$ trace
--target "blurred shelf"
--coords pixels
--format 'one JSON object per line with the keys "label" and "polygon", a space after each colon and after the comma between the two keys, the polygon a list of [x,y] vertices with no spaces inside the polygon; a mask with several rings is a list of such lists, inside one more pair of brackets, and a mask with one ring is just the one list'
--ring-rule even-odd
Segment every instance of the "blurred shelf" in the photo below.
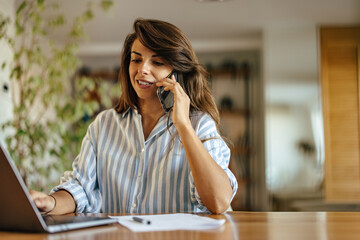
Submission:
{"label": "blurred shelf", "polygon": [[98,78],[111,81],[116,80],[117,80],[118,77],[118,73],[117,73],[113,71],[100,71],[96,72],[92,72],[90,75],[91,77]]}
{"label": "blurred shelf", "polygon": [[211,77],[226,76],[228,75],[233,76],[241,76],[243,73],[244,72],[238,69],[229,69],[219,68],[217,69],[212,69],[208,70],[209,73]]}
{"label": "blurred shelf", "polygon": [[108,81],[117,82],[118,80],[119,70],[120,69],[116,68],[112,70],[93,70],[86,67],[83,67],[79,69],[78,74],[81,77],[88,77],[94,79],[99,79]]}
{"label": "blurred shelf", "polygon": [[230,147],[231,155],[230,167],[238,181],[239,189],[232,203],[232,207],[236,210],[251,210],[250,184],[252,184],[250,172],[250,162],[252,150],[249,144],[250,134],[251,115],[250,106],[250,65],[246,62],[241,63],[230,60],[221,65],[215,66],[210,64],[207,68],[210,78],[212,88],[222,89],[218,93],[218,103],[221,120],[221,127],[225,136],[233,141],[234,146]]}
{"label": "blurred shelf", "polygon": [[250,110],[248,109],[220,109],[219,112],[221,117],[225,117],[242,116],[249,116],[250,114]]}
{"label": "blurred shelf", "polygon": [[249,75],[250,71],[249,67],[247,63],[245,63],[241,65],[223,66],[217,67],[207,67],[206,69],[210,75],[211,78],[225,77],[225,76],[230,78],[231,79],[236,80],[240,78],[247,80],[249,79]]}

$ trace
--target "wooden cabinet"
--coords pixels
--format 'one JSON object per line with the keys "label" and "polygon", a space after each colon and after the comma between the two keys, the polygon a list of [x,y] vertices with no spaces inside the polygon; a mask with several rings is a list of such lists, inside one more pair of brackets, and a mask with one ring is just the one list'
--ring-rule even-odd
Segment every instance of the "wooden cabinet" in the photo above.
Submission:
{"label": "wooden cabinet", "polygon": [[360,27],[334,28],[324,28],[320,28],[321,46],[321,74],[325,144],[325,195],[327,201],[360,201],[360,156],[359,107],[360,73],[359,65],[360,57],[359,53],[360,41]]}

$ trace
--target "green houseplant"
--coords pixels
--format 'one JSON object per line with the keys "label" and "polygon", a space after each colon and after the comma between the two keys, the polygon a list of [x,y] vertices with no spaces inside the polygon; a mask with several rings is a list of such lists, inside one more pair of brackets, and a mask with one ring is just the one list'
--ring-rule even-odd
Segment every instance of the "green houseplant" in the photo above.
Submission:
{"label": "green houseplant", "polygon": [[[78,150],[89,122],[83,121],[84,114],[92,116],[99,107],[99,102],[90,99],[86,94],[88,90],[95,87],[95,82],[90,77],[76,77],[75,71],[80,65],[80,60],[76,54],[80,41],[86,37],[84,30],[84,24],[94,18],[94,10],[99,7],[106,12],[112,5],[112,1],[103,0],[97,3],[89,2],[86,9],[70,22],[60,10],[59,2],[40,0],[28,0],[22,2],[17,9],[14,23],[8,18],[0,14],[0,40],[6,41],[13,50],[14,56],[12,61],[0,63],[2,70],[7,66],[11,69],[10,78],[13,84],[13,103],[14,109],[13,120],[4,124],[1,129],[7,128],[12,130],[12,134],[6,138],[7,147],[17,166],[26,184],[30,188],[45,191],[56,181],[61,172],[70,168],[74,155]],[[55,41],[50,37],[53,32],[66,27],[68,31],[65,42],[59,43]],[[14,35],[8,34],[7,28],[12,24],[16,30]],[[70,82],[71,78],[75,83],[75,94],[71,94]],[[45,16],[45,10],[52,10],[51,16]]]}

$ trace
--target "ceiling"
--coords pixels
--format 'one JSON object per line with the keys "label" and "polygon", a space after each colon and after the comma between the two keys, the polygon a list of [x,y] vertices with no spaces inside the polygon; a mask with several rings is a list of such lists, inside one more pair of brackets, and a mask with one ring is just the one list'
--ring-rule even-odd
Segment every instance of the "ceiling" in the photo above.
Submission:
{"label": "ceiling", "polygon": [[[139,17],[160,19],[173,23],[184,31],[191,41],[212,41],[216,39],[246,39],[252,40],[260,37],[263,29],[270,24],[298,23],[307,22],[324,25],[343,24],[352,24],[360,22],[360,0],[231,0],[223,2],[201,2],[194,0],[114,0],[114,5],[107,14],[101,11],[95,13],[95,19],[86,25],[86,32],[91,39],[90,44],[114,46],[124,41],[125,36],[131,31],[133,20]],[[86,1],[62,0],[61,5],[68,16],[75,16],[85,9]],[[58,32],[58,39],[62,39],[62,33]]]}

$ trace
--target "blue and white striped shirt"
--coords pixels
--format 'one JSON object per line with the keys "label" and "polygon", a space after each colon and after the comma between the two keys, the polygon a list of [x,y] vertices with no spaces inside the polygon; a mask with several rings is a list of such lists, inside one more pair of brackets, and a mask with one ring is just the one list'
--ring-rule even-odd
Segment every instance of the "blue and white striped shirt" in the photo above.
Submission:
{"label": "blue and white striped shirt", "polygon": [[[177,130],[169,117],[170,129],[167,129],[168,115],[162,116],[145,142],[141,120],[141,115],[135,110],[131,108],[122,114],[117,113],[114,109],[102,111],[89,127],[86,135],[83,140],[80,153],[74,161],[72,171],[65,172],[61,179],[60,185],[54,188],[52,192],[63,189],[71,193],[76,203],[76,212],[141,213],[162,213],[207,211],[197,192],[185,152],[178,135],[171,141]],[[228,168],[230,156],[230,150],[218,134],[215,123],[209,116],[203,113],[199,112],[192,114],[191,120],[193,126],[200,139],[213,138],[203,143],[213,158],[227,174],[232,185],[234,197],[237,189],[237,182],[234,176]]]}

